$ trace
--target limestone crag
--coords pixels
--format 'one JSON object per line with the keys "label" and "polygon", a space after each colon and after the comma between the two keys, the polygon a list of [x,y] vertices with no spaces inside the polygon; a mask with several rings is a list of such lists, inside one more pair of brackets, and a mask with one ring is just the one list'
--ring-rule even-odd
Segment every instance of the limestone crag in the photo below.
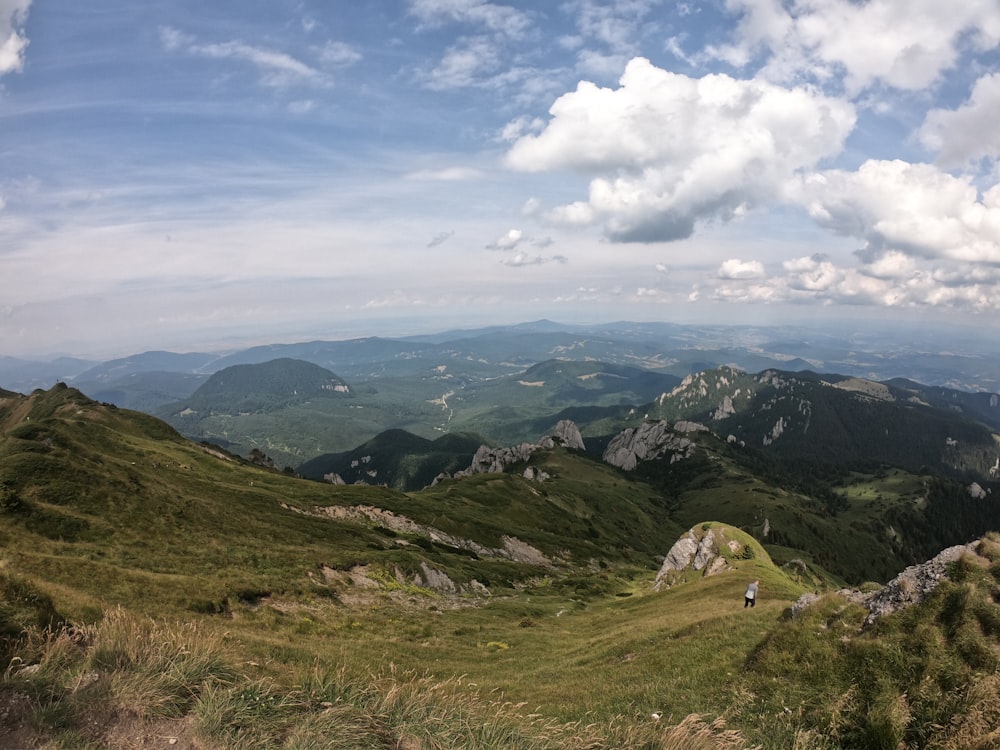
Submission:
{"label": "limestone crag", "polygon": [[691,422],[677,423],[682,426],[681,430],[664,420],[647,422],[635,428],[628,428],[611,440],[602,457],[605,462],[626,471],[633,471],[640,462],[660,459],[669,453],[671,463],[691,457],[695,451],[695,444],[685,433],[708,430],[702,425]]}
{"label": "limestone crag", "polygon": [[977,543],[949,547],[927,562],[909,567],[882,588],[870,595],[864,603],[869,612],[865,620],[865,627],[869,626],[880,617],[920,602],[936,589],[942,579],[948,579],[948,564],[956,561],[966,553],[975,553]]}
{"label": "limestone crag", "polygon": [[[921,602],[935,590],[943,580],[948,579],[948,565],[958,560],[965,554],[976,554],[978,542],[947,548],[931,559],[924,563],[908,567],[884,586],[872,592],[864,592],[853,589],[841,589],[837,595],[851,602],[860,604],[868,610],[863,626],[867,628],[880,618]],[[799,614],[820,598],[817,594],[803,594],[792,607],[791,612],[793,617]]]}
{"label": "limestone crag", "polygon": [[[703,576],[714,575],[730,568],[728,561],[723,551],[723,547],[732,555],[742,554],[744,545],[735,539],[726,539],[726,526],[713,526],[707,529],[700,527],[693,528],[679,538],[668,552],[654,581],[653,587],[655,591],[687,579],[688,573],[697,573]],[[699,537],[699,529],[702,533]]]}
{"label": "limestone crag", "polygon": [[[475,474],[504,472],[508,467],[527,462],[536,450],[550,450],[559,445],[569,449],[583,451],[585,447],[581,432],[572,420],[561,420],[555,426],[551,434],[544,436],[536,443],[522,443],[516,446],[500,448],[491,448],[483,444],[478,448],[469,467],[454,474],[455,478],[471,476]],[[544,481],[549,476],[544,472],[526,470],[523,476],[536,481]],[[435,484],[448,476],[442,475],[435,479]]]}
{"label": "limestone crag", "polygon": [[[329,518],[363,521],[399,532],[423,537],[435,542],[470,551],[483,558],[498,559],[550,568],[555,567],[554,563],[541,551],[529,544],[511,536],[502,536],[502,548],[490,548],[470,540],[455,536],[432,526],[421,524],[403,515],[384,509],[367,505],[345,506],[318,506],[309,511],[282,503],[284,509],[301,514]],[[407,544],[402,540],[398,540],[397,544]]]}

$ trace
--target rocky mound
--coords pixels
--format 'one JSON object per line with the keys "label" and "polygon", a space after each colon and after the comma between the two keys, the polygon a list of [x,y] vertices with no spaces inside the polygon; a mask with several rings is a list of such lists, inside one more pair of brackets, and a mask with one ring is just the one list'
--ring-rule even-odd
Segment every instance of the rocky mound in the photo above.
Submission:
{"label": "rocky mound", "polygon": [[[527,462],[536,450],[552,450],[557,444],[569,449],[581,451],[585,450],[583,438],[576,424],[570,420],[561,420],[554,427],[552,433],[543,437],[536,443],[523,443],[516,446],[500,448],[493,448],[483,445],[477,450],[469,467],[454,474],[455,478],[470,476],[475,474],[504,472],[508,467]],[[542,482],[549,477],[543,472],[538,472],[529,467],[524,474],[526,478]],[[435,484],[442,479],[449,477],[446,473],[435,478]]]}
{"label": "rocky mound", "polygon": [[733,569],[729,562],[732,559],[749,559],[755,556],[753,549],[746,542],[736,538],[742,534],[724,525],[702,524],[691,529],[679,538],[677,542],[672,546],[654,580],[653,589],[657,590],[687,580],[689,575],[709,576]]}
{"label": "rocky mound", "polygon": [[[940,585],[941,581],[949,578],[948,566],[967,554],[976,554],[979,542],[947,548],[931,559],[924,563],[908,567],[884,586],[874,591],[866,592],[854,589],[842,589],[836,594],[850,601],[863,605],[869,612],[864,622],[864,627],[869,627],[878,619],[923,601]],[[793,618],[821,597],[816,594],[803,594],[793,606],[791,611]]]}
{"label": "rocky mound", "polygon": [[672,426],[664,420],[643,423],[640,427],[626,429],[611,440],[602,457],[605,462],[625,471],[633,471],[640,462],[662,459],[669,453],[671,463],[691,457],[695,450],[695,444],[686,434],[691,432],[708,431],[706,426],[692,422],[679,422]]}

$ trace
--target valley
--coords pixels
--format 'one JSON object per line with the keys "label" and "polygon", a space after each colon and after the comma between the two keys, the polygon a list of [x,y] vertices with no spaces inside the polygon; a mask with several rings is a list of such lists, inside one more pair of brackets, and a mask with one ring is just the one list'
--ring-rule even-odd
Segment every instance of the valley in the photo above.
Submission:
{"label": "valley", "polygon": [[[0,641],[8,667],[0,687],[0,746],[247,748],[772,748],[971,747],[988,741],[1000,646],[1000,610],[994,595],[1000,570],[997,396],[912,380],[767,367],[754,371],[719,363],[684,373],[671,354],[646,348],[639,368],[634,349],[594,359],[582,339],[557,353],[583,352],[580,359],[558,359],[547,337],[542,359],[515,358],[512,338],[502,331],[485,334],[498,358],[425,359],[412,378],[413,349],[377,342],[313,345],[311,350],[353,352],[338,364],[285,357],[285,348],[234,355],[183,397],[142,413],[62,383],[28,392],[0,390]],[[744,611],[743,590],[752,579],[761,581],[759,606]],[[945,549],[960,549],[923,578],[914,572]],[[905,569],[930,585],[892,582]],[[877,595],[896,603],[872,620]],[[682,539],[699,548],[684,562]]]}

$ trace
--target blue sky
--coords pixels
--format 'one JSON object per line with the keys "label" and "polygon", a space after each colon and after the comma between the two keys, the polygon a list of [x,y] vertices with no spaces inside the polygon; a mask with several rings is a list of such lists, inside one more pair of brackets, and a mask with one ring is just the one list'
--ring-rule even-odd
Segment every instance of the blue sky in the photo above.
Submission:
{"label": "blue sky", "polygon": [[246,342],[401,333],[548,317],[565,322],[631,319],[729,323],[888,319],[952,321],[996,334],[1000,300],[1000,5],[994,0],[787,0],[488,2],[477,0],[244,0],[236,1],[0,0],[0,354],[68,353],[107,357],[156,347],[186,350]]}

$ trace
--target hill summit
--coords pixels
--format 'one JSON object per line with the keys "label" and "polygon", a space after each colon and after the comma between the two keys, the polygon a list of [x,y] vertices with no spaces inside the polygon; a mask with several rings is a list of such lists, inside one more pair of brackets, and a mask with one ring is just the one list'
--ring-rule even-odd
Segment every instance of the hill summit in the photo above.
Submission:
{"label": "hill summit", "polygon": [[305,361],[287,358],[281,358],[260,364],[236,365],[222,369],[214,374],[191,395],[181,413],[186,409],[197,411],[208,408],[215,412],[232,414],[264,412],[317,398],[350,394],[350,388],[344,380],[327,369]]}

